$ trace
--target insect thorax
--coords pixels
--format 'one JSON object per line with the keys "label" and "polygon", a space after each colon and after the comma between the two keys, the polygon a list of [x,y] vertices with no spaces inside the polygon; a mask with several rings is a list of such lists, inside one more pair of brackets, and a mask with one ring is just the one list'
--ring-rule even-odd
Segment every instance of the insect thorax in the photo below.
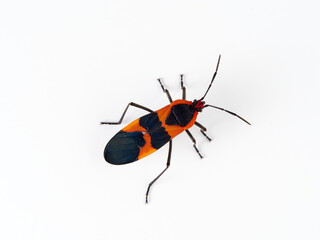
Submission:
{"label": "insect thorax", "polygon": [[178,125],[182,127],[185,127],[193,118],[196,110],[194,109],[193,105],[187,104],[178,104],[171,107],[171,110],[165,122],[168,125]]}

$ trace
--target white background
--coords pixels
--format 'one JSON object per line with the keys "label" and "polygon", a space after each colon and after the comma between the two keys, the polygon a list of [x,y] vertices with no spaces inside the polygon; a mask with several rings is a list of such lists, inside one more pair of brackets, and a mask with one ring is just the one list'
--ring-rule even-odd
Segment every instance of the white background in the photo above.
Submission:
{"label": "white background", "polygon": [[[156,239],[320,239],[319,148],[319,94],[320,90],[319,9],[317,1],[287,1],[283,0],[257,1],[247,0],[211,1],[207,0],[187,1],[130,1],[84,0],[85,1],[1,1],[0,6],[0,195],[0,239],[18,239]],[[103,158],[103,149],[110,138],[124,126],[145,113],[138,109],[130,108],[121,126],[100,126],[99,121],[117,121],[128,102],[133,101],[155,110],[167,105],[168,101],[156,80],[160,76],[174,98],[181,98],[179,74],[184,73],[188,99],[201,98],[211,79],[219,53],[222,55],[218,76],[206,98],[207,102],[234,111],[251,122],[251,127],[225,112],[206,108],[197,119],[208,128],[208,135],[214,139],[210,144],[195,126],[191,130],[205,159],[200,160],[185,132],[173,139],[172,166],[151,189],[150,204],[144,204],[145,191],[149,182],[165,167],[168,146],[133,164],[118,166],[107,164]]]}

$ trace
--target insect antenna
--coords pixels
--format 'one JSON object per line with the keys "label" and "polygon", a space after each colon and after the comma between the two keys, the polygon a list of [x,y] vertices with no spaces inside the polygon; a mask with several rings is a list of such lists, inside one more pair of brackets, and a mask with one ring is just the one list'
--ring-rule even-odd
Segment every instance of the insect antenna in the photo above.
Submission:
{"label": "insect antenna", "polygon": [[220,61],[221,55],[219,55],[219,56],[215,72],[213,76],[209,86],[203,97],[200,99],[198,100],[202,101],[204,99],[212,85],[213,82],[217,74],[218,69]]}
{"label": "insect antenna", "polygon": [[215,108],[226,112],[237,117],[248,124],[251,125],[249,122],[240,116],[228,110],[224,109],[220,107],[215,106],[207,104],[204,106],[204,108],[209,107]]}

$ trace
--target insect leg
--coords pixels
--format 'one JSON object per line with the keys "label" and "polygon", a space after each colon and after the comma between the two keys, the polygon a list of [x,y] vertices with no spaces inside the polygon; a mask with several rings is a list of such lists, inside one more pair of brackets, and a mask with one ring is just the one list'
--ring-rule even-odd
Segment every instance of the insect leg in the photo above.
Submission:
{"label": "insect leg", "polygon": [[203,157],[199,151],[196,146],[196,141],[194,137],[192,135],[189,130],[185,130],[185,131],[188,135],[192,141],[193,143],[193,145],[197,153],[199,154],[200,158],[204,158]]}
{"label": "insect leg", "polygon": [[197,122],[195,122],[195,125],[200,128],[200,132],[210,141],[212,141],[212,140],[209,136],[208,138],[207,134],[204,132],[208,130],[201,124]]}
{"label": "insect leg", "polygon": [[146,196],[146,202],[144,203],[148,203],[148,195],[151,187],[159,178],[169,167],[170,165],[171,156],[172,148],[172,140],[170,140],[169,143],[169,148],[167,162],[166,167],[153,181],[149,183],[149,185],[147,189]]}
{"label": "insect leg", "polygon": [[182,95],[182,99],[185,100],[186,98],[186,89],[183,84],[183,74],[180,74],[181,79],[181,83]]}
{"label": "insect leg", "polygon": [[111,124],[116,125],[121,124],[122,121],[129,107],[129,106],[133,106],[147,111],[149,112],[153,112],[152,110],[146,107],[140,105],[133,102],[130,102],[125,109],[119,121],[117,122],[100,122],[100,124]]}
{"label": "insect leg", "polygon": [[163,91],[164,92],[166,93],[168,98],[171,104],[172,100],[172,99],[168,90],[164,88],[164,87],[160,79],[161,78],[156,79],[158,80],[160,84]]}

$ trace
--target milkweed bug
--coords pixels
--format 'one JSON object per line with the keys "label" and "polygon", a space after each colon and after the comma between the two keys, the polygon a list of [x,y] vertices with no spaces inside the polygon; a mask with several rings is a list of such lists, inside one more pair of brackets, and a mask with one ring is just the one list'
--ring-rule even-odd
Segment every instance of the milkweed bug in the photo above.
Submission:
{"label": "milkweed bug", "polygon": [[166,167],[154,180],[149,183],[146,193],[146,203],[148,203],[148,195],[151,187],[170,166],[172,146],[172,139],[179,134],[185,131],[193,143],[193,147],[201,158],[203,158],[196,145],[196,141],[188,129],[194,125],[200,128],[200,132],[210,141],[212,140],[205,133],[207,130],[203,125],[196,121],[197,115],[205,108],[210,107],[224,111],[237,117],[250,125],[250,123],[238,115],[228,110],[215,106],[207,104],[203,101],[212,85],[217,73],[220,61],[221,55],[219,56],[216,69],[209,86],[203,97],[198,100],[190,101],[186,101],[186,89],[183,83],[183,74],[180,75],[181,79],[182,99],[173,101],[169,92],[163,85],[160,79],[157,79],[163,91],[168,97],[170,104],[156,111],[132,102],[128,104],[118,122],[101,122],[101,124],[112,124],[116,125],[121,124],[129,106],[131,106],[151,112],[139,118],[132,122],[121,130],[109,141],[104,150],[104,158],[109,163],[117,165],[127,164],[141,159],[156,151],[169,141],[169,149]]}

